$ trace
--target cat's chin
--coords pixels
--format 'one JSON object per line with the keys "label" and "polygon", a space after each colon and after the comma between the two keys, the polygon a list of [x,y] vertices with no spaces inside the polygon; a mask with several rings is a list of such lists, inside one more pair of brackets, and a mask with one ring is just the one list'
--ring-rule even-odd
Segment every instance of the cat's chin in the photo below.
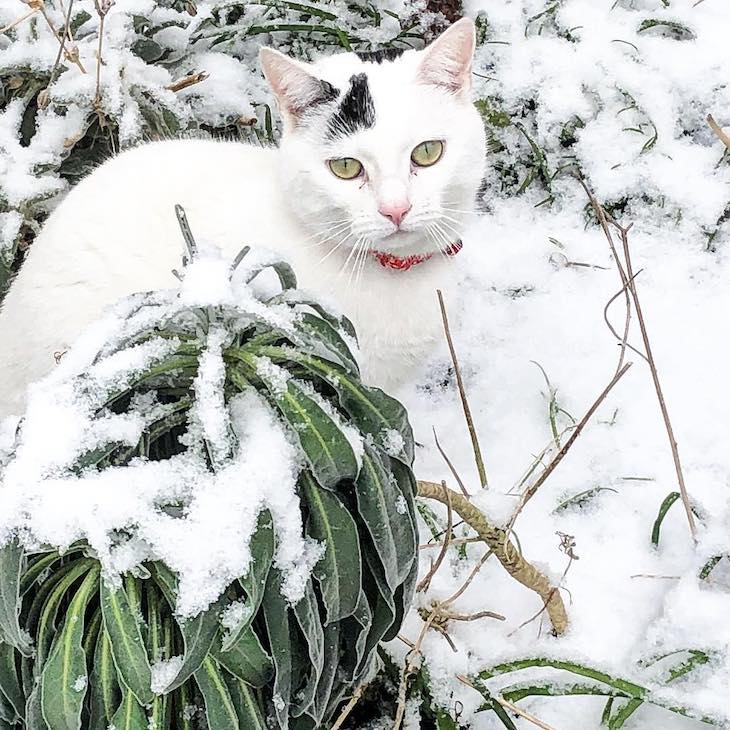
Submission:
{"label": "cat's chin", "polygon": [[425,231],[418,230],[414,231],[398,230],[389,235],[379,239],[371,244],[370,250],[386,254],[397,254],[401,255],[424,254],[435,253],[439,251],[439,247]]}

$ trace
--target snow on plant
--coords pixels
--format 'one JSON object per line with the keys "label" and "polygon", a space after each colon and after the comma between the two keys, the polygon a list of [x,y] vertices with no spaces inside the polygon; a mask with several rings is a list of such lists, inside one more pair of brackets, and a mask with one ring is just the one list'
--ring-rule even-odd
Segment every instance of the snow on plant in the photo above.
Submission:
{"label": "snow on plant", "polygon": [[[397,401],[360,383],[357,363],[341,332],[355,338],[350,322],[297,295],[295,275],[286,264],[244,250],[231,267],[212,250],[198,250],[180,208],[178,212],[192,260],[182,271],[180,289],[131,296],[81,338],[53,374],[33,388],[26,413],[0,459],[0,597],[0,648],[5,659],[0,675],[0,718],[11,724],[55,729],[187,727],[184,709],[201,697],[208,728],[287,727],[292,716],[312,727],[329,723],[345,693],[373,676],[377,644],[394,636],[410,604],[417,566],[412,434],[404,409]],[[254,295],[250,282],[268,267],[277,273],[283,292],[262,298]]]}

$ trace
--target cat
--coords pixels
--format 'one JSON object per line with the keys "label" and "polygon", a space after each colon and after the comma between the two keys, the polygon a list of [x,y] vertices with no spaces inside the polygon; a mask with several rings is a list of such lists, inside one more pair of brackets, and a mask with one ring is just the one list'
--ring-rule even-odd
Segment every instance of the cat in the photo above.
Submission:
{"label": "cat", "polygon": [[131,293],[175,286],[172,270],[179,263],[182,243],[173,205],[182,204],[196,238],[216,243],[231,260],[245,244],[273,249],[293,265],[301,287],[335,303],[352,320],[359,335],[364,382],[390,389],[402,382],[442,334],[436,291],[450,282],[453,256],[461,247],[461,235],[485,173],[485,139],[482,121],[470,98],[475,29],[472,20],[463,17],[424,49],[335,54],[308,65],[267,47],[260,50],[260,63],[282,115],[283,133],[279,148],[197,139],[151,142],[123,152],[100,166],[73,188],[51,215],[31,248],[0,309],[0,417],[23,412],[27,385],[52,371],[55,353],[65,350],[108,305]]}

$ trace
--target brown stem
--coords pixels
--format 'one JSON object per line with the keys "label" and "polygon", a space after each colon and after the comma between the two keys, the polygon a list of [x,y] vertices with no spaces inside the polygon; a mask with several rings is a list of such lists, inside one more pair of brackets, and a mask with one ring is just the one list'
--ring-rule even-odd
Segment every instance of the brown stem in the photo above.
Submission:
{"label": "brown stem", "polygon": [[433,499],[447,505],[450,500],[452,509],[466,522],[491,549],[504,568],[513,578],[526,587],[536,592],[542,599],[556,635],[562,635],[568,627],[568,617],[559,590],[551,585],[547,578],[524,558],[509,538],[506,530],[491,525],[484,514],[462,495],[448,488],[448,502],[442,484],[425,481],[418,481],[418,495],[425,498]]}
{"label": "brown stem", "polygon": [[625,228],[614,223],[620,232],[628,276],[628,286],[635,308],[646,355],[668,438],[672,455],[679,487],[688,522],[690,532],[693,540],[697,542],[696,526],[681,465],[677,442],[674,435],[673,428],[660,382],[656,365],[653,355],[646,325],[640,303],[632,269],[632,264],[628,236],[629,227]]}
{"label": "brown stem", "polygon": [[730,137],[717,123],[711,114],[707,116],[707,121],[712,130],[728,149],[730,149]]}
{"label": "brown stem", "polygon": [[487,476],[476,431],[470,409],[456,352],[450,330],[445,304],[441,290],[437,290],[437,294],[445,333],[455,373],[459,393],[471,440],[481,486],[486,488],[488,485]]}

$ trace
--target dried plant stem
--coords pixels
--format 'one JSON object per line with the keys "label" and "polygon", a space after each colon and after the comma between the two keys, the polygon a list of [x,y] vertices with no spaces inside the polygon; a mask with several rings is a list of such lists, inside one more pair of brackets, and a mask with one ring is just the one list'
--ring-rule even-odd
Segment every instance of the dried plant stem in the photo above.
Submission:
{"label": "dried plant stem", "polygon": [[398,694],[398,701],[395,719],[393,726],[393,730],[399,730],[401,726],[405,712],[407,696],[408,682],[410,675],[418,669],[416,658],[421,656],[421,646],[425,638],[432,623],[436,617],[436,613],[432,612],[423,623],[418,637],[408,653],[401,677]]}
{"label": "dried plant stem", "polygon": [[730,135],[723,130],[717,123],[711,114],[707,116],[707,121],[712,130],[728,149],[730,149]]}
{"label": "dried plant stem", "polygon": [[168,90],[176,92],[201,82],[208,78],[208,74],[203,71],[191,74],[190,74],[177,80],[165,87]]}
{"label": "dried plant stem", "polygon": [[[641,307],[635,280],[638,274],[634,274],[628,235],[632,225],[623,227],[610,217],[599,203],[583,179],[580,181],[587,195],[600,224],[610,248],[622,283],[622,290],[627,298],[627,313],[624,334],[621,344],[621,356],[618,363],[620,368],[628,343],[630,308],[632,302],[635,309],[645,352],[640,354],[648,363],[669,442],[680,492],[687,518],[690,533],[693,541],[698,541],[695,521],[686,487],[677,444],[660,381],[656,364],[651,348],[648,331]],[[620,257],[614,242],[609,223],[619,232],[622,246],[623,261]],[[712,119],[710,123],[720,138],[727,137]]]}
{"label": "dried plant stem", "polygon": [[437,436],[436,429],[432,428],[436,447],[447,465],[458,485],[462,493],[468,498],[470,496],[465,486],[456,469],[446,453],[441,446]]}
{"label": "dried plant stem", "polygon": [[475,459],[481,486],[488,487],[488,482],[484,463],[479,442],[470,409],[456,352],[450,330],[447,313],[443,296],[441,290],[437,290],[437,294],[445,333],[453,365],[460,397],[472,444]]}
{"label": "dried plant stem", "polygon": [[16,27],[39,11],[40,7],[33,7],[29,12],[23,15],[0,29],[0,34],[3,34],[12,29]]}
{"label": "dried plant stem", "polygon": [[615,374],[611,380],[575,427],[570,436],[532,485],[524,492],[510,522],[511,527],[522,509],[549,477],[571,448],[595,412],[611,391],[631,366],[631,362],[623,365]]}
{"label": "dried plant stem", "polygon": [[686,487],[677,444],[665,399],[659,378],[656,364],[652,351],[647,329],[634,279],[631,256],[628,238],[629,227],[623,227],[614,222],[614,224],[619,231],[621,237],[628,278],[628,286],[635,308],[645,352],[669,441],[679,487],[688,522],[690,532],[693,540],[697,542],[697,534],[695,521]]}
{"label": "dried plant stem", "polygon": [[524,710],[515,704],[499,696],[494,696],[494,699],[505,708],[543,730],[555,730],[557,729],[548,724]]}
{"label": "dried plant stem", "polygon": [[347,718],[354,708],[361,697],[368,684],[363,684],[356,689],[348,702],[342,710],[334,724],[332,725],[331,730],[339,730],[342,726]]}
{"label": "dried plant stem", "polygon": [[418,496],[433,499],[448,505],[449,500],[453,510],[466,522],[489,547],[505,569],[513,578],[526,587],[536,592],[542,599],[556,635],[564,634],[568,626],[568,617],[559,591],[551,585],[548,579],[522,556],[510,539],[506,530],[490,524],[484,514],[462,495],[448,488],[448,499],[445,495],[443,485],[432,482],[418,481]]}

